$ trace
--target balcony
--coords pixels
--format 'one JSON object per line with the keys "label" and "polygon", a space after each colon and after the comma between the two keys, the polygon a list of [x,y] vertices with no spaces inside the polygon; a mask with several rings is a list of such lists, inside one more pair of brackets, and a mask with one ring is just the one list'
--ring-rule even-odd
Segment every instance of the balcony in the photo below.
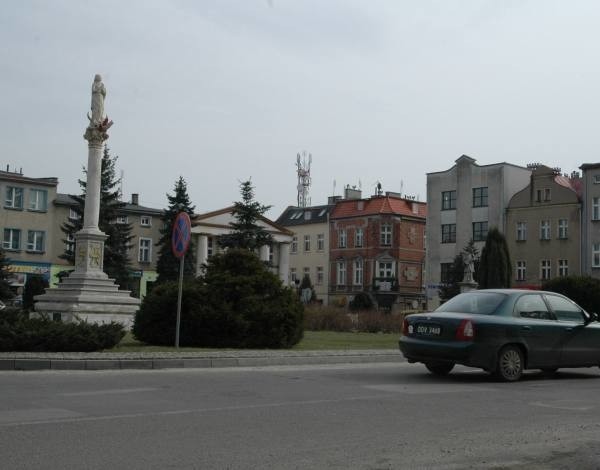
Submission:
{"label": "balcony", "polygon": [[372,291],[382,293],[388,293],[397,292],[399,289],[398,282],[396,277],[374,277],[372,284]]}

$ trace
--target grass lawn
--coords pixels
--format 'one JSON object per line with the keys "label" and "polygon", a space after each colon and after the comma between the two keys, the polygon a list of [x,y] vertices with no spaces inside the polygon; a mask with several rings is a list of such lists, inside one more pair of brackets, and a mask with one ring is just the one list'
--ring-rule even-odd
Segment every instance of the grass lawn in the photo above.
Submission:
{"label": "grass lawn", "polygon": [[[398,340],[400,335],[396,333],[387,334],[381,333],[363,333],[341,332],[317,331],[305,331],[303,340],[292,349],[295,350],[334,350],[357,349],[398,349]],[[176,351],[176,347],[156,346],[147,346],[135,340],[129,331],[121,342],[114,348],[106,352],[149,352]],[[180,351],[206,351],[211,349],[201,348],[179,348]]]}

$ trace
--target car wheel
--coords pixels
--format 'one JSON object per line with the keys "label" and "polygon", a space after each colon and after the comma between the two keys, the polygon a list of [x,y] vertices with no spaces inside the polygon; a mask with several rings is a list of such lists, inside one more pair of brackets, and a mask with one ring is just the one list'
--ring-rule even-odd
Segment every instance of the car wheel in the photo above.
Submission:
{"label": "car wheel", "polygon": [[448,375],[454,367],[456,365],[453,363],[426,363],[425,365],[428,370],[435,375],[442,376]]}
{"label": "car wheel", "polygon": [[514,345],[510,345],[503,348],[498,355],[497,363],[496,367],[495,374],[500,380],[510,382],[519,380],[523,372],[524,366],[524,359],[523,354],[520,348]]}

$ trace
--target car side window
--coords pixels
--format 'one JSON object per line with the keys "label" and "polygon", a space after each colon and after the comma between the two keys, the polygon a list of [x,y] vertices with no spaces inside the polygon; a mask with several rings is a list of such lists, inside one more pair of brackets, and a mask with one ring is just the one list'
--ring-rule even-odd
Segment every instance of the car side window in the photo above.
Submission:
{"label": "car side window", "polygon": [[584,323],[585,317],[584,313],[580,307],[565,298],[553,295],[546,295],[546,300],[559,321],[566,321]]}
{"label": "car side window", "polygon": [[550,320],[554,319],[540,294],[527,294],[520,297],[515,304],[515,313],[518,317],[540,319]]}

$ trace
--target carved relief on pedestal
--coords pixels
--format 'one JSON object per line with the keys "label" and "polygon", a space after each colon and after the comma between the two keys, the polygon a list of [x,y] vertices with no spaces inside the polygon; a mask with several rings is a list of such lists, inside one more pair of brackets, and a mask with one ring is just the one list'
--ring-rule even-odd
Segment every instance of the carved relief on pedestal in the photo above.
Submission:
{"label": "carved relief on pedestal", "polygon": [[101,269],[102,265],[102,247],[100,243],[90,243],[89,250],[89,267],[94,268]]}
{"label": "carved relief on pedestal", "polygon": [[77,249],[76,258],[75,262],[76,268],[85,268],[86,266],[87,259],[86,246],[78,246]]}

